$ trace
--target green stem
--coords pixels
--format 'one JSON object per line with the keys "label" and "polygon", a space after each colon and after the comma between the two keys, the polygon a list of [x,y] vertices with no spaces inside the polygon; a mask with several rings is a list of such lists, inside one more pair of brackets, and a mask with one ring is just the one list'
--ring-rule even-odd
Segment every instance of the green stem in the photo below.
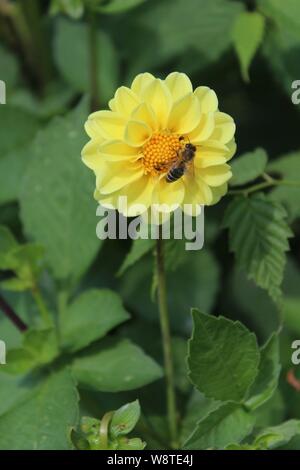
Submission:
{"label": "green stem", "polygon": [[36,70],[42,90],[43,91],[46,85],[51,81],[53,68],[52,68],[50,47],[47,38],[47,33],[43,24],[43,19],[39,0],[21,0],[20,2],[20,6],[26,19],[31,36],[31,42],[33,51]]}
{"label": "green stem", "polygon": [[262,190],[273,186],[288,186],[299,187],[300,189],[300,181],[287,180],[283,179],[281,180],[277,180],[273,178],[266,174],[262,175],[264,176],[265,181],[261,183],[256,184],[245,189],[232,190],[228,191],[229,196],[230,195],[243,195],[247,197],[250,194],[254,192]]}
{"label": "green stem", "polygon": [[99,434],[99,445],[101,450],[108,450],[108,432],[109,424],[112,418],[113,414],[113,412],[108,412],[102,417],[100,425]]}
{"label": "green stem", "polygon": [[94,111],[100,108],[100,104],[99,86],[98,79],[98,50],[97,29],[96,18],[94,14],[90,12],[89,17],[89,44],[90,66],[90,81],[91,103],[91,111]]}
{"label": "green stem", "polygon": [[158,297],[160,321],[163,346],[165,372],[166,388],[167,410],[169,429],[172,448],[177,448],[177,428],[176,405],[174,378],[174,370],[171,346],[171,339],[169,317],[167,303],[167,298],[166,283],[164,263],[163,242],[161,232],[158,241],[157,239],[156,252],[158,286]]}
{"label": "green stem", "polygon": [[51,316],[47,308],[43,298],[39,289],[36,285],[32,289],[32,294],[35,301],[39,310],[41,317],[45,325],[49,327],[53,325],[53,321]]}

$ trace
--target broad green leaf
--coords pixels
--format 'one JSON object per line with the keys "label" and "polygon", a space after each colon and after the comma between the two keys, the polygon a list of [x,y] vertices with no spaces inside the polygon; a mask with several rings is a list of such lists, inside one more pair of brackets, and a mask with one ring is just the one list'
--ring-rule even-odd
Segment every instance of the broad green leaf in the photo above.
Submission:
{"label": "broad green leaf", "polygon": [[20,403],[24,401],[24,398],[30,395],[35,384],[33,377],[27,376],[28,377],[20,376],[14,376],[4,373],[5,366],[0,366],[0,416],[6,413],[15,406]]}
{"label": "broad green leaf", "polygon": [[97,238],[95,232],[97,222],[95,212],[96,207],[92,197],[94,184],[92,176],[82,163],[80,157],[81,150],[86,140],[84,134],[83,125],[88,113],[85,102],[65,118],[56,118],[42,131],[38,135],[32,146],[32,158],[25,175],[20,197],[21,215],[27,234],[31,237],[42,243],[45,247],[46,260],[57,279],[76,281],[86,270],[94,258],[101,243]]}
{"label": "broad green leaf", "polygon": [[136,401],[124,405],[113,413],[112,419],[109,425],[109,432],[112,439],[114,439],[120,436],[128,434],[133,430],[137,423],[140,417],[141,412],[140,407],[138,400],[134,400]]}
{"label": "broad green leaf", "polygon": [[268,166],[268,171],[276,175],[279,174],[282,178],[293,182],[294,184],[290,185],[278,186],[271,192],[270,197],[272,200],[280,202],[286,207],[290,221],[292,221],[300,217],[300,207],[299,203],[300,193],[300,152],[293,152],[278,159],[272,162]]}
{"label": "broad green leaf", "polygon": [[208,397],[223,401],[229,400],[239,402],[244,399],[249,388],[253,383],[257,375],[260,356],[255,335],[239,322],[235,322],[223,317],[217,317],[205,314],[193,308],[192,312],[194,327],[193,333],[189,343],[188,366],[189,377],[194,385],[203,393]]}
{"label": "broad green leaf", "polygon": [[277,81],[281,83],[290,98],[292,91],[291,86],[294,80],[298,79],[300,72],[299,61],[297,60],[300,43],[299,25],[300,23],[299,4],[298,0],[285,0],[284,2],[280,0],[260,0],[259,7],[260,11],[266,16],[269,23],[269,26],[264,43],[263,51],[265,56],[271,67],[272,74]]}
{"label": "broad green leaf", "polygon": [[[189,335],[191,327],[191,323],[190,310],[191,306],[196,306],[209,313],[214,305],[219,286],[220,269],[216,259],[212,252],[208,249],[196,251],[186,251],[182,245],[181,241],[177,240],[181,250],[176,256],[181,258],[180,266],[173,270],[169,263],[167,276],[168,288],[168,295],[169,307],[172,314],[170,319],[174,330],[181,333],[185,332]],[[141,259],[122,276],[120,291],[125,303],[129,309],[137,313],[144,318],[152,322],[159,322],[159,318],[157,313],[157,305],[155,300],[151,298],[150,288],[145,290],[145,286],[150,286],[152,281],[153,273],[153,256],[149,254]],[[175,260],[174,266],[179,261]]]}
{"label": "broad green leaf", "polygon": [[118,272],[118,276],[119,276],[123,275],[126,270],[133,265],[141,258],[151,250],[154,248],[155,244],[155,240],[149,239],[139,239],[134,241],[133,242],[131,248],[125,259],[122,264]]}
{"label": "broad green leaf", "polygon": [[300,37],[299,29],[300,25],[299,4],[298,0],[286,0],[283,2],[280,0],[260,0],[260,9],[266,14],[274,19],[279,24],[284,25],[291,30]]}
{"label": "broad green leaf", "polygon": [[83,0],[52,0],[50,8],[50,14],[54,15],[60,13],[64,13],[70,16],[71,18],[76,19],[80,18],[83,14],[84,10],[84,5]]}
{"label": "broad green leaf", "polygon": [[38,121],[32,114],[6,104],[6,105],[0,107],[1,136],[0,147],[0,159],[10,152],[22,147],[33,139],[38,128]]}
{"label": "broad green leaf", "polygon": [[241,407],[238,405],[231,403],[224,403],[218,408],[212,411],[206,416],[198,422],[195,430],[189,437],[184,444],[184,449],[190,450],[223,449],[229,444],[233,442],[239,442],[245,438],[252,431],[254,424],[254,418]]}
{"label": "broad green leaf", "polygon": [[106,392],[115,392],[135,389],[141,387],[158,379],[162,376],[162,369],[148,356],[146,356],[142,350],[128,340],[104,342],[100,351],[99,351],[77,359],[73,363],[72,369],[80,385],[86,388]]}
{"label": "broad green leaf", "polygon": [[92,4],[93,6],[93,2],[95,4],[94,9],[100,13],[109,14],[116,14],[120,13],[125,12],[141,4],[146,2],[146,0],[111,0],[107,3],[102,4],[102,2],[99,3],[99,0],[89,0]]}
{"label": "broad green leaf", "polygon": [[58,348],[56,332],[54,329],[45,329],[43,330],[28,330],[23,335],[23,344],[22,348],[9,350],[7,354],[7,364],[4,370],[6,372],[16,374],[23,373],[33,368],[40,367],[52,362],[58,356]]}
{"label": "broad green leaf", "polygon": [[252,152],[247,153],[235,160],[231,164],[233,176],[230,181],[230,186],[236,186],[243,185],[257,178],[262,175],[265,169],[267,162],[267,157],[266,152],[262,149],[258,148]]}
{"label": "broad green leaf", "polygon": [[33,140],[39,126],[37,119],[33,114],[13,106],[8,104],[0,106],[1,137],[0,146],[0,204],[4,204],[16,200],[19,193],[20,183],[22,179],[24,171],[30,160],[31,154],[28,150],[29,143]]}
{"label": "broad green leaf", "polygon": [[252,409],[259,407],[271,398],[277,387],[281,367],[279,361],[279,347],[278,334],[274,333],[265,345],[261,348],[261,352],[258,376],[257,377],[249,392],[249,397],[246,403],[246,406]]}
{"label": "broad green leaf", "polygon": [[256,438],[254,442],[255,446],[269,449],[273,449],[288,443],[292,438],[300,434],[300,421],[292,419],[280,425],[272,427],[267,428],[260,432]]}
{"label": "broad green leaf", "polygon": [[233,40],[233,44],[240,62],[241,73],[245,81],[249,81],[249,68],[254,57],[262,41],[265,27],[265,18],[259,12],[243,12],[238,15],[234,24],[232,34]]}
{"label": "broad green leaf", "polygon": [[41,119],[48,119],[55,116],[55,115],[62,114],[66,111],[68,107],[76,97],[76,92],[66,85],[65,83],[55,82],[46,88],[45,95],[41,98],[36,97],[28,88],[19,88],[10,96],[10,103],[14,106],[30,113]]}
{"label": "broad green leaf", "polygon": [[128,314],[124,308],[118,295],[112,291],[104,289],[102,290],[93,289],[86,291],[71,303],[62,314],[60,324],[60,334],[63,347],[71,351],[76,351],[88,345],[93,341],[106,335],[108,331],[129,318]]}
{"label": "broad green leaf", "polygon": [[181,433],[181,442],[185,442],[189,436],[193,433],[196,427],[198,422],[203,420],[203,418],[207,417],[211,412],[217,409],[221,406],[221,402],[206,397],[197,390],[195,388],[187,404],[186,411],[184,418],[182,422]]}
{"label": "broad green leaf", "polygon": [[234,252],[236,256],[238,266],[245,270],[249,279],[253,279],[257,285],[267,290],[270,295],[275,301],[279,301],[281,297],[281,287],[286,259],[286,253],[289,249],[288,238],[292,236],[292,232],[286,222],[286,213],[283,207],[269,199],[263,193],[258,193],[251,197],[236,197],[230,204],[225,212],[224,221],[224,226],[229,228],[229,239],[230,251]]}
{"label": "broad green leaf", "polygon": [[19,404],[0,417],[0,448],[3,450],[66,450],[71,448],[70,434],[71,428],[76,425],[78,417],[78,396],[74,380],[67,369],[50,375],[27,397]]}
{"label": "broad green leaf", "polygon": [[[88,25],[81,23],[72,22],[64,18],[57,19],[57,25],[54,43],[54,55],[57,66],[63,77],[67,82],[77,90],[81,92],[88,92],[90,89],[90,71],[88,48]],[[98,62],[98,78],[101,102],[104,103],[113,96],[118,83],[118,56],[114,47],[108,35],[103,31],[98,31],[97,36]]]}
{"label": "broad green leaf", "polygon": [[[236,2],[225,2],[221,0],[172,0],[152,0],[133,17],[134,24],[138,25],[145,40],[140,42],[133,37],[130,28],[132,29],[132,22],[129,23],[124,35],[128,45],[128,54],[131,58],[131,65],[130,75],[158,66],[177,57],[181,57],[192,51],[192,67],[198,69],[216,61],[230,47],[232,26],[236,17],[244,7]],[[144,45],[146,41],[152,44],[151,48],[145,49]]]}

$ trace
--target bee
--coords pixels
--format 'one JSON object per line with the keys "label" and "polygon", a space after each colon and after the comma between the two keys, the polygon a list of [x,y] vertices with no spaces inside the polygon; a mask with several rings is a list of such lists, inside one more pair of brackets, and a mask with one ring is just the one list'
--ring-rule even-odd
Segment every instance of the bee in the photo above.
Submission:
{"label": "bee", "polygon": [[195,156],[196,151],[196,147],[190,143],[186,143],[183,149],[178,152],[178,157],[176,161],[169,170],[165,178],[166,182],[171,183],[176,181],[183,176],[186,170],[187,164],[192,162]]}

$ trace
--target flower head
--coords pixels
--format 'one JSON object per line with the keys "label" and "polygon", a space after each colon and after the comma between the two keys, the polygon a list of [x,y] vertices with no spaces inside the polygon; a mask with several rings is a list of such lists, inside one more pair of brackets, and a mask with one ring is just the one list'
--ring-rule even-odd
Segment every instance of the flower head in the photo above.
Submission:
{"label": "flower head", "polygon": [[[85,146],[82,153],[83,162],[95,172],[96,178],[95,198],[104,206],[118,208],[124,215],[134,216],[141,212],[140,207],[149,208],[153,203],[163,212],[173,211],[175,207],[210,205],[218,202],[227,190],[227,183],[231,176],[231,170],[227,162],[234,155],[236,148],[234,140],[235,126],[233,119],[229,115],[219,111],[217,96],[213,90],[205,86],[200,86],[193,91],[192,85],[188,77],[184,73],[173,72],[167,76],[165,80],[158,79],[149,73],[138,74],[129,88],[122,86],[118,88],[113,99],[109,103],[110,110],[99,111],[91,114],[84,127],[91,140]],[[120,196],[127,196],[126,208],[119,204]],[[187,148],[194,148],[196,152],[184,153]]]}

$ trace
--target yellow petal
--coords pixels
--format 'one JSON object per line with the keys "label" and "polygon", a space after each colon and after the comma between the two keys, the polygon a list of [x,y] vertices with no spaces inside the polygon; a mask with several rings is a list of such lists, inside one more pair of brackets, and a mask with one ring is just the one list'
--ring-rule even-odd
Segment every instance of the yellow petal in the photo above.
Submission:
{"label": "yellow petal", "polygon": [[151,74],[147,72],[146,73],[142,73],[137,75],[133,81],[131,85],[131,90],[139,96],[141,96],[142,93],[146,86],[151,82],[155,80],[155,77]]}
{"label": "yellow petal", "polygon": [[152,195],[154,187],[152,178],[144,175],[133,183],[123,188],[122,194],[127,197],[127,201],[125,205],[119,205],[119,211],[124,215],[130,217],[134,217],[143,213],[147,210],[151,203],[152,199]]}
{"label": "yellow petal", "polygon": [[87,125],[92,126],[92,128],[105,138],[108,139],[118,139],[123,137],[126,124],[126,119],[119,114],[111,111],[103,110],[105,111],[99,111],[91,114],[88,120]]}
{"label": "yellow petal", "polygon": [[217,187],[213,187],[212,190],[213,198],[210,205],[212,205],[218,203],[223,196],[227,193],[228,188],[228,184],[226,183],[225,183],[222,185]]}
{"label": "yellow petal", "polygon": [[129,145],[124,142],[117,140],[113,141],[107,141],[99,146],[99,150],[100,154],[106,161],[110,162],[126,160],[126,161],[130,160],[133,161],[137,160],[140,156],[138,149],[133,147]]}
{"label": "yellow petal", "polygon": [[140,121],[131,120],[128,123],[125,130],[124,139],[128,145],[135,147],[141,147],[150,137],[152,133],[150,127],[146,124]]}
{"label": "yellow petal", "polygon": [[182,207],[185,213],[194,216],[199,214],[200,210],[199,206],[204,205],[208,202],[206,202],[205,193],[201,189],[199,185],[196,180],[191,178],[189,179],[184,178],[185,192],[184,199],[182,203]]}
{"label": "yellow petal", "polygon": [[154,112],[157,118],[159,125],[160,130],[166,128],[172,101],[170,92],[169,90],[163,81],[159,79],[155,79],[148,84],[145,88],[142,93],[142,100],[146,102],[150,105]]}
{"label": "yellow petal", "polygon": [[209,113],[207,114],[201,114],[200,117],[197,127],[191,132],[190,132],[188,136],[191,142],[196,145],[205,141],[210,138],[214,130],[215,124],[215,122],[214,113]]}
{"label": "yellow petal", "polygon": [[173,132],[180,134],[185,134],[190,133],[198,126],[200,119],[200,110],[199,103],[192,93],[182,98],[174,104],[171,110],[168,122],[168,128]]}
{"label": "yellow petal", "polygon": [[132,119],[144,122],[146,124],[155,132],[158,128],[158,123],[155,115],[154,112],[151,107],[146,104],[148,103],[141,103],[133,112],[131,116]]}
{"label": "yellow petal", "polygon": [[141,103],[138,97],[131,89],[124,86],[120,86],[122,87],[118,88],[115,94],[113,106],[118,113],[126,117],[130,116],[131,112]]}
{"label": "yellow petal", "polygon": [[223,143],[225,144],[232,140],[233,139],[236,127],[232,117],[225,113],[217,112],[215,115],[215,127],[214,131],[211,136],[211,139],[218,140]]}
{"label": "yellow petal", "polygon": [[93,170],[101,170],[103,167],[104,162],[102,157],[101,157],[99,149],[101,145],[102,141],[100,140],[91,140],[86,144],[82,150],[82,159],[86,166]]}
{"label": "yellow petal", "polygon": [[228,152],[226,154],[226,160],[228,161],[233,157],[236,152],[237,147],[236,143],[234,139],[231,139],[233,140],[226,144],[226,145],[228,148]]}
{"label": "yellow petal", "polygon": [[166,77],[165,82],[171,93],[173,100],[176,101],[180,99],[184,96],[192,92],[193,90],[192,84],[189,78],[186,74],[177,72],[172,72]]}
{"label": "yellow petal", "polygon": [[176,207],[180,206],[183,200],[184,196],[184,185],[182,179],[177,180],[176,182],[170,183],[166,182],[165,178],[160,178],[157,182],[154,189],[153,196],[153,203],[159,205],[156,209],[160,212],[166,212],[166,213],[174,211]]}
{"label": "yellow petal", "polygon": [[217,141],[209,140],[202,145],[198,145],[196,155],[194,161],[194,166],[200,168],[204,168],[207,166],[212,166],[204,163],[211,161],[216,163],[220,159],[227,161],[226,155],[228,154],[229,150],[228,146],[221,143]]}
{"label": "yellow petal", "polygon": [[196,88],[194,92],[198,99],[199,99],[201,110],[202,113],[208,113],[217,111],[218,107],[218,99],[216,94],[213,90],[208,87],[204,86],[199,86],[201,87]]}
{"label": "yellow petal", "polygon": [[222,165],[219,165],[206,168],[202,170],[203,171],[199,170],[197,171],[201,172],[201,178],[210,186],[215,187],[223,185],[225,183],[231,178],[232,174],[229,165],[225,164]]}
{"label": "yellow petal", "polygon": [[105,165],[105,167],[101,173],[96,173],[96,186],[101,194],[109,194],[119,190],[124,187],[140,178],[144,174],[144,170],[141,164],[137,163],[129,163],[126,161],[124,162],[110,162]]}
{"label": "yellow petal", "polygon": [[195,181],[199,188],[199,203],[202,204],[202,200],[204,205],[208,205],[211,204],[213,197],[212,190],[208,184],[202,179],[202,175],[199,171],[195,171]]}

